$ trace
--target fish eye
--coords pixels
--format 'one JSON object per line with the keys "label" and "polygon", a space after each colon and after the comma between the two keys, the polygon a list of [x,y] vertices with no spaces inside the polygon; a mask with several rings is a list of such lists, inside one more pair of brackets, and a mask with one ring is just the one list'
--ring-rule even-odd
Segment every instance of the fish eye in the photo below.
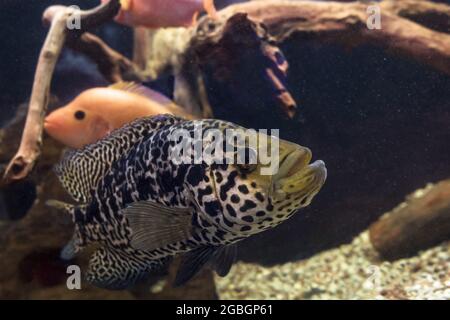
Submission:
{"label": "fish eye", "polygon": [[84,111],[79,110],[74,113],[74,117],[78,120],[82,120],[84,119],[86,115]]}

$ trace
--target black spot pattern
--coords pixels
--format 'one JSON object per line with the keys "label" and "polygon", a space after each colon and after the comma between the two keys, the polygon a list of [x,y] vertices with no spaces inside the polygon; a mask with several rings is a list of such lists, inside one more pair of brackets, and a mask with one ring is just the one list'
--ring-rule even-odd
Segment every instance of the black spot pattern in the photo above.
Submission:
{"label": "black spot pattern", "polygon": [[255,202],[254,202],[250,200],[245,200],[244,204],[240,209],[241,212],[245,212],[251,209],[256,208],[256,206]]}
{"label": "black spot pattern", "polygon": [[[257,184],[251,181],[233,166],[225,164],[208,167],[206,163],[176,165],[169,160],[170,149],[173,144],[169,139],[171,132],[181,128],[189,130],[193,137],[194,123],[200,123],[206,127],[224,129],[235,125],[215,120],[203,120],[198,122],[186,121],[167,115],[139,119],[94,144],[77,151],[69,151],[55,170],[64,187],[76,201],[87,204],[71,210],[75,224],[75,232],[76,248],[80,249],[92,242],[99,242],[103,245],[91,258],[87,277],[89,281],[98,286],[117,289],[126,288],[140,280],[148,273],[165,263],[170,256],[206,245],[216,246],[233,243],[278,223],[268,216],[275,209],[271,202],[260,192],[248,189],[247,185],[256,188]],[[130,205],[139,201],[150,201],[171,207],[192,208],[191,226],[194,231],[189,238],[177,243],[171,243],[153,250],[135,250],[130,242],[134,234],[123,210]],[[285,207],[293,212],[296,203],[284,203]],[[293,213],[278,214],[275,218],[284,219]],[[212,174],[213,181],[208,177],[207,172]],[[301,201],[305,201],[309,198],[305,196]]]}
{"label": "black spot pattern", "polygon": [[240,201],[240,199],[238,195],[234,194],[230,197],[231,202],[235,203],[239,203]]}
{"label": "black spot pattern", "polygon": [[238,188],[239,191],[244,194],[248,194],[249,192],[249,191],[246,185],[240,185]]}
{"label": "black spot pattern", "polygon": [[238,171],[234,171],[230,173],[227,179],[227,182],[220,187],[220,197],[222,201],[225,201],[227,198],[227,194],[230,189],[234,187],[236,183],[235,180],[238,175]]}

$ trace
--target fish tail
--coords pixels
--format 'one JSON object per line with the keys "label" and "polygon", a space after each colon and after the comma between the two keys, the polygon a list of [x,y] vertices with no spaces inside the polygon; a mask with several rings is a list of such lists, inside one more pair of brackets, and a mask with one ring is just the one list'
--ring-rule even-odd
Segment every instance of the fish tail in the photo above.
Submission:
{"label": "fish tail", "polygon": [[69,261],[75,258],[76,254],[79,252],[81,248],[79,244],[80,242],[75,234],[72,239],[62,248],[60,253],[60,257],[62,260]]}
{"label": "fish tail", "polygon": [[[72,237],[70,241],[63,247],[60,253],[60,258],[63,260],[69,261],[75,258],[76,254],[80,251],[83,245],[82,237],[77,225],[76,224],[75,232]],[[60,201],[56,200],[49,200],[44,203],[48,206],[67,213],[71,216],[73,222],[77,223],[76,217],[85,216],[76,213],[85,213],[85,206],[78,206]]]}
{"label": "fish tail", "polygon": [[81,221],[77,221],[76,217],[83,217],[85,213],[86,209],[85,206],[79,206],[52,199],[53,200],[47,200],[45,204],[48,206],[67,213],[71,216],[73,222],[79,222]]}

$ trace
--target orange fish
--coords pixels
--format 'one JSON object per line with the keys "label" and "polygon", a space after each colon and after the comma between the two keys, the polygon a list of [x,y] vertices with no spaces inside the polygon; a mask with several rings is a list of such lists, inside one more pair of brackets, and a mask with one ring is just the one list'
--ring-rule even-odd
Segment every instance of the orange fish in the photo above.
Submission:
{"label": "orange fish", "polygon": [[112,131],[138,118],[160,114],[172,114],[189,119],[195,118],[165,96],[148,88],[132,83],[120,82],[109,87],[103,88],[95,88],[84,91],[68,104],[52,112],[45,118],[44,129],[51,137],[71,148],[80,148],[101,139]]}
{"label": "orange fish", "polygon": [[[132,27],[145,27],[150,28],[173,27],[190,26],[200,11],[205,10],[212,19],[218,16],[214,4],[214,0],[121,0],[121,9],[115,20],[120,23]],[[102,4],[110,0],[101,0]]]}

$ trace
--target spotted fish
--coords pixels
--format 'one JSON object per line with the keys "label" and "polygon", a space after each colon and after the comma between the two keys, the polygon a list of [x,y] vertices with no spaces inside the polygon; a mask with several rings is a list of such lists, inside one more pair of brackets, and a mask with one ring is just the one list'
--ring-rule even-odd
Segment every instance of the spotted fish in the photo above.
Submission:
{"label": "spotted fish", "polygon": [[[236,256],[235,242],[274,227],[291,216],[299,209],[308,205],[326,181],[326,167],[320,159],[310,165],[311,155],[310,149],[279,139],[279,169],[268,175],[260,171],[268,165],[259,160],[242,164],[222,163],[203,160],[192,163],[174,163],[171,153],[179,140],[172,139],[177,130],[184,130],[194,143],[203,143],[214,140],[208,134],[213,128],[218,132],[242,128],[232,123],[216,120],[186,120],[169,115],[162,115],[139,119],[117,130],[98,142],[77,150],[68,151],[54,170],[64,187],[78,204],[72,205],[52,200],[49,204],[66,210],[71,214],[75,227],[73,238],[62,251],[62,257],[69,259],[89,244],[96,243],[100,245],[90,259],[86,280],[97,286],[112,289],[123,289],[131,286],[165,264],[172,257],[178,254],[184,254],[174,285],[180,285],[191,279],[204,265],[210,265],[220,276],[226,276]],[[204,135],[196,136],[195,132],[200,126]],[[258,142],[257,149],[263,144]],[[235,147],[231,152],[237,152]]]}

